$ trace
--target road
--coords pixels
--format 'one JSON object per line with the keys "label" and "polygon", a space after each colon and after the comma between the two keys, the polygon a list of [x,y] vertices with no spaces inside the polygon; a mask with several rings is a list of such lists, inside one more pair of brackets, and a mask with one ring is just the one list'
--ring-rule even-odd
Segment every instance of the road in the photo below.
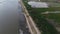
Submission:
{"label": "road", "polygon": [[20,31],[20,34],[30,34],[29,30],[28,30],[27,26],[24,15],[23,14],[22,9],[20,4],[19,6],[18,0],[0,0],[0,34],[18,34]]}

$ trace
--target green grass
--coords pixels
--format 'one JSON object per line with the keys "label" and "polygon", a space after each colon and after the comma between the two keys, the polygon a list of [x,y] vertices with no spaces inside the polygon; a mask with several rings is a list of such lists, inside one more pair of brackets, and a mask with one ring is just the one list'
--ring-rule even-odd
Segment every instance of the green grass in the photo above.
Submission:
{"label": "green grass", "polygon": [[33,8],[33,10],[38,11],[43,11],[41,12],[46,11],[60,11],[60,8],[58,7],[52,7],[48,8]]}
{"label": "green grass", "polygon": [[[40,33],[45,34],[58,34],[58,33],[54,26],[48,23],[48,22],[45,18],[45,16],[40,13],[43,12],[50,10],[51,12],[52,10],[55,11],[55,9],[51,8],[33,8],[29,5],[26,3],[29,1],[25,0],[23,0],[23,2],[29,12],[30,16],[32,17],[35,22],[37,27],[38,27],[40,31],[43,31]],[[26,2],[24,1],[28,1]]]}
{"label": "green grass", "polygon": [[44,15],[47,17],[45,18],[53,19],[58,23],[60,23],[60,13],[56,14],[52,13]]}
{"label": "green grass", "polygon": [[46,21],[45,16],[42,15],[37,12],[36,13],[32,11],[30,14],[34,20],[36,24],[40,31],[42,31],[42,34],[57,34],[57,31],[53,25],[49,24],[47,20]]}

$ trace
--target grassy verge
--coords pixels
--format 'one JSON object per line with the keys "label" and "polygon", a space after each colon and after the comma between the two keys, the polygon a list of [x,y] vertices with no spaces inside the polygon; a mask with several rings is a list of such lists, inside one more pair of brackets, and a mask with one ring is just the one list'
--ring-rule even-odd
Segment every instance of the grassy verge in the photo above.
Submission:
{"label": "grassy verge", "polygon": [[[58,33],[54,26],[50,24],[49,24],[44,15],[41,14],[41,12],[44,12],[48,10],[48,8],[36,8],[38,9],[34,8],[30,8],[32,7],[26,3],[29,1],[25,0],[27,1],[23,0],[23,2],[29,12],[29,13],[35,22],[37,27],[38,27],[40,31],[43,31],[40,33],[45,34],[58,34]],[[51,9],[50,7],[49,10],[53,10],[53,8]],[[54,10],[55,10],[55,9],[54,8]]]}

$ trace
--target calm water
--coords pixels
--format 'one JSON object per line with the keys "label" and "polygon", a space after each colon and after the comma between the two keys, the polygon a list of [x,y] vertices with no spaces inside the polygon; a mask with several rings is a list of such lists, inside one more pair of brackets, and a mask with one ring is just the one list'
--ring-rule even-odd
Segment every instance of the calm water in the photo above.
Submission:
{"label": "calm water", "polygon": [[19,34],[17,33],[18,29],[18,21],[19,17],[18,12],[18,0],[0,0],[0,34]]}

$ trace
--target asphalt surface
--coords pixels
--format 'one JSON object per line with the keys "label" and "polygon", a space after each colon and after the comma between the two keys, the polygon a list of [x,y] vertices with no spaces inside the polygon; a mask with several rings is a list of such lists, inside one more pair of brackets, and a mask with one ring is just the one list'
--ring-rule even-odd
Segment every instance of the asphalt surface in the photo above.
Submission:
{"label": "asphalt surface", "polygon": [[27,26],[24,15],[23,14],[22,9],[20,4],[19,6],[18,0],[0,0],[0,34],[20,34],[18,33],[23,34],[30,34],[30,33]]}

